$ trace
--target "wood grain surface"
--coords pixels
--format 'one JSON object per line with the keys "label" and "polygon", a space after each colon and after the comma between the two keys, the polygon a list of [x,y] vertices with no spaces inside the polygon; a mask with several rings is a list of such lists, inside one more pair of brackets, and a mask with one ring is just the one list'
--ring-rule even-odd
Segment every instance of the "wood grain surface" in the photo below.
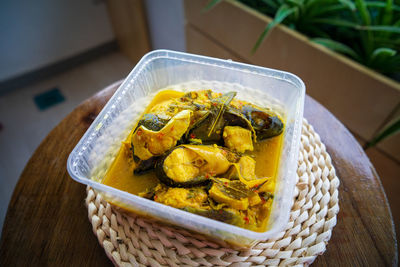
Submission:
{"label": "wood grain surface", "polygon": [[[112,264],[97,241],[87,217],[87,210],[84,204],[85,195],[85,186],[76,182],[69,177],[66,168],[67,159],[69,154],[118,86],[114,84],[81,104],[52,130],[37,149],[26,166],[14,191],[5,220],[0,246],[0,266],[111,266]],[[313,266],[397,266],[398,262],[394,228],[386,197],[377,174],[361,147],[345,127],[323,107],[307,95],[305,106],[305,116],[319,134],[332,158],[341,182],[339,190],[340,210],[337,223],[327,247],[327,251],[316,259]]]}

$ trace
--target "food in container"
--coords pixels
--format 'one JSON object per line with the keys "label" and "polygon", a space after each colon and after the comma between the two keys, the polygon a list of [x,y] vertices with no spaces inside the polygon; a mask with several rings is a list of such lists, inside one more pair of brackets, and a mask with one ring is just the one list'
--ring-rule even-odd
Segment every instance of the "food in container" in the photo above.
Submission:
{"label": "food in container", "polygon": [[[300,141],[305,88],[303,82],[296,76],[286,72],[219,59],[165,50],[158,50],[145,55],[128,76],[100,113],[71,153],[67,164],[67,168],[72,178],[93,188],[107,201],[132,212],[208,236],[216,240],[243,247],[251,247],[259,241],[274,237],[285,228],[293,201],[296,178],[297,159]],[[246,101],[260,107],[268,107],[282,119],[284,129],[280,136],[281,151],[275,175],[275,184],[271,184],[270,192],[274,191],[272,204],[265,229],[260,231],[248,229],[209,218],[214,213],[199,211],[195,204],[184,208],[175,208],[146,198],[153,192],[144,190],[160,179],[145,172],[149,166],[154,166],[151,157],[143,161],[142,169],[136,169],[137,172],[143,171],[143,177],[154,177],[149,179],[142,179],[140,184],[134,183],[138,190],[135,194],[106,185],[102,181],[120,151],[122,142],[126,141],[141,115],[150,113],[145,110],[160,90],[174,90],[179,98],[183,92],[211,89],[216,93],[238,92],[234,99]],[[249,140],[249,132],[236,128],[238,124],[225,127],[227,132],[222,132],[222,139],[217,147],[224,147],[235,154],[241,154],[242,162],[251,162],[252,157],[244,157],[252,149],[249,142],[237,142],[237,138],[231,138],[236,135],[242,140]],[[219,184],[233,181],[232,176],[237,176],[238,169],[230,168],[227,177],[212,177],[211,191],[215,198],[221,197]],[[160,198],[167,198],[169,194],[178,193],[188,187],[174,187],[170,193],[159,188]],[[167,118],[158,118],[154,121],[150,115],[142,118],[161,128]],[[256,138],[267,137],[275,132],[262,132],[260,127]],[[192,146],[201,145],[193,141],[189,144],[172,144],[177,150],[180,145]],[[119,170],[132,167],[124,161],[120,161]],[[205,196],[202,192],[195,189],[194,194],[199,200]],[[253,132],[250,129],[254,154],[256,148]],[[178,118],[184,125],[187,114],[183,113]],[[131,140],[127,140],[126,149],[130,154]],[[211,142],[216,136],[211,134],[209,138]],[[162,183],[160,187],[168,187],[167,183]],[[172,149],[168,143],[163,148]],[[244,204],[238,201],[237,207]],[[248,129],[244,123],[241,128]],[[142,192],[142,197],[135,195]],[[194,208],[198,214],[192,213]],[[144,123],[147,128],[152,126]],[[151,151],[157,153],[157,148]],[[257,127],[252,128],[257,132]]]}
{"label": "food in container", "polygon": [[[179,209],[215,220],[260,232],[265,231],[273,200],[277,168],[281,151],[282,135],[284,124],[281,118],[266,107],[260,107],[246,101],[235,98],[237,92],[219,93],[208,90],[189,91],[185,93],[169,90],[162,90],[156,95],[127,138],[123,143],[115,160],[102,180],[103,184]],[[122,164],[128,168],[120,168]]]}

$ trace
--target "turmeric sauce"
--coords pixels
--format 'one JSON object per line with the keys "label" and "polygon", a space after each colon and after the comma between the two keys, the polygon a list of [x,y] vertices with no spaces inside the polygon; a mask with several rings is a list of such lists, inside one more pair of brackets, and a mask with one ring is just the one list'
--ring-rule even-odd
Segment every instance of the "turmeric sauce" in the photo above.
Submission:
{"label": "turmeric sauce", "polygon": [[[134,173],[138,163],[132,157],[133,152],[131,145],[131,141],[137,127],[136,125],[122,144],[118,153],[114,161],[111,165],[102,181],[106,185],[137,195],[140,195],[151,190],[161,190],[159,196],[165,198],[173,193],[167,193],[168,187],[162,184],[154,171],[138,175]],[[255,160],[255,174],[257,178],[265,177],[269,177],[268,181],[251,189],[254,192],[266,192],[271,195],[273,195],[275,188],[277,171],[278,167],[282,144],[283,134],[278,135],[261,141],[255,142],[253,151],[248,151],[239,154],[249,156]],[[259,198],[264,204],[268,202],[268,209],[249,209],[244,216],[240,213],[242,217],[242,227],[261,232],[265,230],[272,203],[272,199]],[[146,108],[143,114],[150,112],[154,107],[169,103],[173,99],[181,98],[186,94],[171,90],[164,90],[157,94]],[[203,199],[204,193],[196,195],[197,190],[188,190],[188,192],[184,193],[186,202],[196,199]],[[250,221],[249,217],[256,221],[257,216],[262,217],[261,222],[257,223]],[[188,207],[185,210],[192,212],[193,207]],[[232,212],[232,208],[226,208],[225,212]],[[157,201],[157,195],[152,197],[153,201]],[[182,204],[179,204],[176,208],[182,208]],[[194,194],[191,198],[188,200],[190,194]],[[183,190],[173,189],[177,192]],[[213,175],[211,172],[205,175]],[[166,199],[163,203],[168,204]],[[248,225],[254,223],[253,227]],[[193,134],[188,138],[194,137]]]}

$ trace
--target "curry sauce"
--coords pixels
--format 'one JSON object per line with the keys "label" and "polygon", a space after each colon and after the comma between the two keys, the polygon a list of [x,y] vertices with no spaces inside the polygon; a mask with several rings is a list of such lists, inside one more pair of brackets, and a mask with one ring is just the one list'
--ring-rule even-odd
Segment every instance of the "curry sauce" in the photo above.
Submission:
{"label": "curry sauce", "polygon": [[[168,205],[207,217],[256,231],[265,231],[272,204],[283,137],[283,124],[278,116],[271,112],[244,101],[234,99],[232,95],[216,93],[209,90],[197,91],[186,93],[170,90],[159,91],[147,107],[140,119],[120,148],[117,156],[102,181],[106,185]],[[267,129],[267,123],[272,128],[282,127],[280,129]]]}

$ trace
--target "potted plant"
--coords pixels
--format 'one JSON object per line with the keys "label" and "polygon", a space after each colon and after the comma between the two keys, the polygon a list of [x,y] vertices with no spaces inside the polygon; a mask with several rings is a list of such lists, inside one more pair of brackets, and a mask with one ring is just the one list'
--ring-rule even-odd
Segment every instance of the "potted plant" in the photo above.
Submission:
{"label": "potted plant", "polygon": [[[393,23],[400,15],[399,7],[389,0],[389,2],[337,0],[312,1],[304,0],[241,0],[249,4],[253,4],[258,11],[238,1],[228,0],[223,1],[207,12],[201,12],[209,1],[185,1],[185,8],[187,23],[186,30],[188,51],[208,54],[215,53],[217,48],[224,52],[222,56],[230,55],[238,60],[264,66],[286,70],[297,74],[305,81],[308,93],[328,108],[347,126],[364,140],[370,140],[395,113],[400,103],[400,83],[383,75],[377,71],[391,75],[399,68],[400,57],[398,53],[400,29],[400,22]],[[384,142],[389,149],[394,147],[392,143],[400,144],[398,137],[393,137]],[[383,9],[385,11],[376,15],[370,11]],[[385,26],[377,23],[378,18],[382,23],[391,24]],[[310,37],[305,36],[294,29],[307,33]],[[334,38],[338,36],[347,36],[339,40]],[[279,25],[284,21],[288,26]],[[335,17],[341,9],[340,17]],[[273,18],[267,16],[268,11]],[[193,36],[197,36],[193,43]],[[393,155],[399,159],[400,155]]]}
{"label": "potted plant", "polygon": [[[273,17],[272,21],[266,26],[253,47],[252,54],[256,51],[271,30],[277,25],[282,23],[312,38],[311,41],[322,45],[334,51],[341,53],[370,68],[399,80],[400,68],[400,7],[391,0],[385,2],[357,0],[355,2],[348,0],[257,0],[238,0],[243,3],[266,15]],[[213,0],[208,3],[204,10],[209,10],[223,0]]]}

